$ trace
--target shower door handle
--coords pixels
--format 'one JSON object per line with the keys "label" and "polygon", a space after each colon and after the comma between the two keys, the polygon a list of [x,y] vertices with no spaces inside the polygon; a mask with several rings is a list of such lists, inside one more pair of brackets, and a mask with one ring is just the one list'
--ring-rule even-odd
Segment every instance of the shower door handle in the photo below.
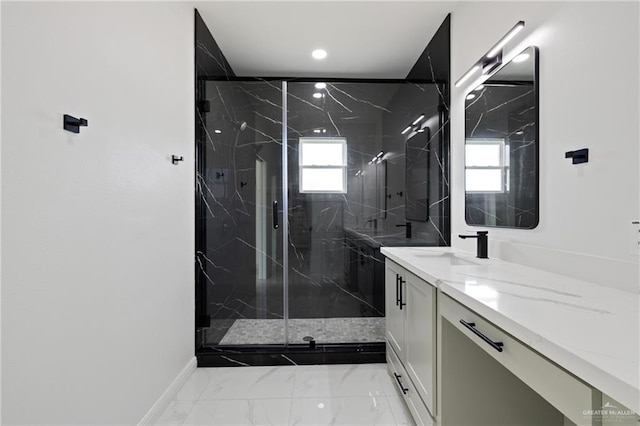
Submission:
{"label": "shower door handle", "polygon": [[274,200],[272,206],[273,227],[273,229],[277,229],[279,228],[277,212],[278,210],[278,204],[277,200]]}

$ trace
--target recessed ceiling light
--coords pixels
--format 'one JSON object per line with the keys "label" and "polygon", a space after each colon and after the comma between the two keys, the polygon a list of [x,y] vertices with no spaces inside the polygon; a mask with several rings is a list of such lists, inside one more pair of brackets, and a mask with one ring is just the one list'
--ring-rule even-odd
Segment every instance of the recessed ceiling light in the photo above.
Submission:
{"label": "recessed ceiling light", "polygon": [[323,49],[317,49],[312,52],[312,56],[314,59],[318,59],[318,60],[326,58],[327,54],[327,52]]}
{"label": "recessed ceiling light", "polygon": [[475,94],[471,93],[467,95],[466,98],[468,100],[474,99],[476,96]]}
{"label": "recessed ceiling light", "polygon": [[315,84],[315,88],[321,90],[321,89],[325,89],[327,85],[325,85],[327,84],[323,82],[319,82]]}
{"label": "recessed ceiling light", "polygon": [[317,99],[321,98],[323,96],[322,93],[316,92],[314,94],[313,92],[313,97]]}
{"label": "recessed ceiling light", "polygon": [[530,56],[528,53],[522,53],[514,58],[513,61],[513,62],[517,63],[526,61]]}
{"label": "recessed ceiling light", "polygon": [[479,91],[483,89],[484,89],[485,85],[484,87],[484,84],[481,84],[478,86],[473,90],[478,91]]}
{"label": "recessed ceiling light", "polygon": [[514,134],[518,135],[522,135],[525,133],[521,130],[519,131],[518,131]]}
{"label": "recessed ceiling light", "polygon": [[214,133],[219,134],[223,133],[222,132],[221,130],[217,129],[216,130],[215,128]]}

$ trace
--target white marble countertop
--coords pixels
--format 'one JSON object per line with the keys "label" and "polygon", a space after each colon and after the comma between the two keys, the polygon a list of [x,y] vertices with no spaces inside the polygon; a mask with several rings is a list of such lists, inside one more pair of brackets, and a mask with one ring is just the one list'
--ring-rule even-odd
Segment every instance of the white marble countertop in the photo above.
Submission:
{"label": "white marble countertop", "polygon": [[482,316],[587,383],[618,401],[637,413],[640,413],[640,297],[634,294],[509,262],[493,259],[477,259],[474,254],[445,247],[416,248],[412,247],[381,247],[381,253]]}

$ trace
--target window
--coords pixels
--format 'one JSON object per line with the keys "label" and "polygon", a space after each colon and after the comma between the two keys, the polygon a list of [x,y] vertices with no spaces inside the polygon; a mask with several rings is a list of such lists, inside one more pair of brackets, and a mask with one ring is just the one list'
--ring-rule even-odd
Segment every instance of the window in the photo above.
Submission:
{"label": "window", "polygon": [[465,146],[465,188],[466,192],[502,192],[509,191],[509,157],[508,153],[509,147],[505,143],[504,139],[467,139]]}
{"label": "window", "polygon": [[299,187],[301,193],[347,193],[347,188],[346,182],[347,152],[346,138],[333,138],[307,137],[299,139]]}

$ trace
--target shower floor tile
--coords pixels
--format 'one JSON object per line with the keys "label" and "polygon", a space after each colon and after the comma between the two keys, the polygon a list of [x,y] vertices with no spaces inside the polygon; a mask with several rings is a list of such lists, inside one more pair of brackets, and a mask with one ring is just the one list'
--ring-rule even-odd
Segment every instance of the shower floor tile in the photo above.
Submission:
{"label": "shower floor tile", "polygon": [[[289,329],[290,343],[305,343],[303,337],[310,336],[318,343],[348,343],[383,342],[385,338],[385,317],[365,317],[363,318],[320,318],[290,319],[288,323]],[[284,319],[237,319],[220,341],[220,345],[271,344],[285,343]]]}

